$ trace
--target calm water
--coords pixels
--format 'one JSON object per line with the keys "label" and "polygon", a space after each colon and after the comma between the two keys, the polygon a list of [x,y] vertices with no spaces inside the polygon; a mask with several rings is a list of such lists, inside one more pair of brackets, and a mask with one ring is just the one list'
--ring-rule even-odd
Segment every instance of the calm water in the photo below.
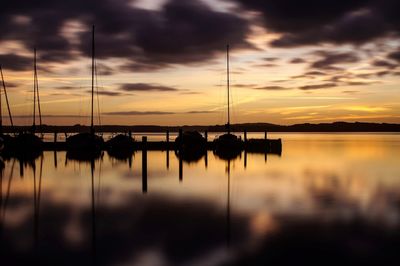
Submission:
{"label": "calm water", "polygon": [[398,265],[400,240],[400,134],[273,134],[283,139],[283,155],[243,154],[233,161],[224,161],[214,156],[212,152],[196,163],[183,164],[180,172],[179,161],[173,152],[147,152],[147,179],[142,176],[142,152],[135,153],[131,161],[117,161],[106,154],[93,164],[67,161],[65,152],[46,152],[34,162],[20,165],[19,161],[7,160],[1,176],[0,219],[0,265],[15,265],[39,263],[43,265],[265,265],[337,265],[342,262],[367,265]]}

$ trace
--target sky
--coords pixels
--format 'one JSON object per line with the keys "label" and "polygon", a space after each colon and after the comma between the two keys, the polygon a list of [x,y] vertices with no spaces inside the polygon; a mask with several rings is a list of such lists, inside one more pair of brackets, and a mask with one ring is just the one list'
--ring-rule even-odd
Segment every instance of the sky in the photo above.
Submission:
{"label": "sky", "polygon": [[[400,18],[398,14],[400,4],[399,0],[354,0],[350,1],[320,0],[133,0],[41,0],[33,1],[13,0],[3,5],[0,11],[0,59],[15,124],[32,125],[33,101],[33,49],[37,49],[38,75],[43,123],[55,125],[89,124],[91,79],[91,29],[95,24],[96,74],[95,122],[99,124],[146,125],[204,125],[225,124],[227,119],[226,60],[226,45],[230,44],[231,123],[265,122],[279,124],[317,123],[348,121],[400,123]],[[6,114],[4,103],[1,111]],[[4,124],[9,124],[8,119],[4,118]]]}

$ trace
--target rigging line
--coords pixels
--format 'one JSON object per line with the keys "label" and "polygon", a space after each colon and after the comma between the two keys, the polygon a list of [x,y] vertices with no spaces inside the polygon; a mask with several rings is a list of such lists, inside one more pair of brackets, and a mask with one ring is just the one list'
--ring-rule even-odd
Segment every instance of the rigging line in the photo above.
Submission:
{"label": "rigging line", "polygon": [[93,110],[94,99],[93,101],[94,95],[94,84],[95,58],[95,25],[93,25],[92,28],[92,71],[91,90],[91,132],[93,135],[94,131],[94,125],[93,114],[94,108]]}
{"label": "rigging line", "polygon": [[96,59],[95,64],[95,74],[96,90],[97,105],[98,121],[100,127],[101,125],[100,108],[99,93],[99,89],[98,76],[97,69],[98,71],[97,61]]}
{"label": "rigging line", "polygon": [[33,89],[34,93],[33,110],[33,121],[32,128],[34,134],[35,128],[35,124],[36,108],[36,48],[34,48],[34,80]]}
{"label": "rigging line", "polygon": [[42,121],[41,108],[40,104],[39,87],[38,75],[37,73],[36,64],[35,67],[35,72],[36,84],[37,102],[38,106],[39,122],[39,127],[43,138],[42,129],[41,131],[42,127]]}
{"label": "rigging line", "polygon": [[230,132],[230,77],[229,60],[229,43],[227,46],[227,89],[228,107],[228,121],[227,125],[228,129],[228,135]]}
{"label": "rigging line", "polygon": [[[0,69],[3,85],[4,93],[9,116],[11,127],[13,130],[14,128],[14,127],[11,111],[8,99],[6,86],[5,83],[3,75],[3,72],[0,64]],[[1,96],[0,98],[0,104],[1,102]],[[1,111],[1,106],[0,108],[0,113]]]}

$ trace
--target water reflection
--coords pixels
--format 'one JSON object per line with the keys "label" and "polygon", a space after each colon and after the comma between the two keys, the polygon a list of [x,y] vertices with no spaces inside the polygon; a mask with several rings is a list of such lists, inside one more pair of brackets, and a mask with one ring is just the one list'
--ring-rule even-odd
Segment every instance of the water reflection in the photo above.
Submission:
{"label": "water reflection", "polygon": [[[400,241],[400,167],[398,163],[400,152],[400,137],[396,135],[350,135],[346,136],[326,135],[311,138],[307,135],[290,135],[285,138],[285,152],[283,156],[271,155],[257,154],[243,153],[233,160],[222,160],[210,152],[197,163],[188,163],[174,155],[174,151],[156,152],[151,151],[139,152],[129,160],[119,160],[104,154],[96,160],[86,161],[67,160],[66,152],[46,152],[34,161],[20,163],[15,159],[6,160],[0,176],[0,258],[3,265],[39,264],[44,265],[240,265],[346,264],[388,265],[400,258],[397,251]],[[18,176],[18,164],[22,170],[22,175]]]}

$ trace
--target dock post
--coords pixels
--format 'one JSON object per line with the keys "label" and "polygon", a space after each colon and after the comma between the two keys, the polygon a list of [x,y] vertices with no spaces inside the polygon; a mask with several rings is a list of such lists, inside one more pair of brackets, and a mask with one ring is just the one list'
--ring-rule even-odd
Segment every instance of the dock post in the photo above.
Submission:
{"label": "dock post", "polygon": [[246,170],[247,166],[247,152],[245,149],[244,154],[244,167]]}
{"label": "dock post", "polygon": [[58,143],[57,142],[57,132],[54,132],[54,144]]}
{"label": "dock post", "polygon": [[245,128],[244,133],[244,142],[247,142],[247,131]]}
{"label": "dock post", "polygon": [[204,137],[207,143],[208,141],[208,131],[205,131],[204,133]]}
{"label": "dock post", "polygon": [[57,152],[58,151],[54,150],[54,166],[57,170]]}
{"label": "dock post", "polygon": [[166,155],[166,166],[169,171],[170,162],[169,164],[169,151],[167,148]]}
{"label": "dock post", "polygon": [[146,194],[147,192],[147,138],[148,137],[144,136],[142,138],[142,193]]}
{"label": "dock post", "polygon": [[264,131],[264,139],[267,140],[267,131]]}

